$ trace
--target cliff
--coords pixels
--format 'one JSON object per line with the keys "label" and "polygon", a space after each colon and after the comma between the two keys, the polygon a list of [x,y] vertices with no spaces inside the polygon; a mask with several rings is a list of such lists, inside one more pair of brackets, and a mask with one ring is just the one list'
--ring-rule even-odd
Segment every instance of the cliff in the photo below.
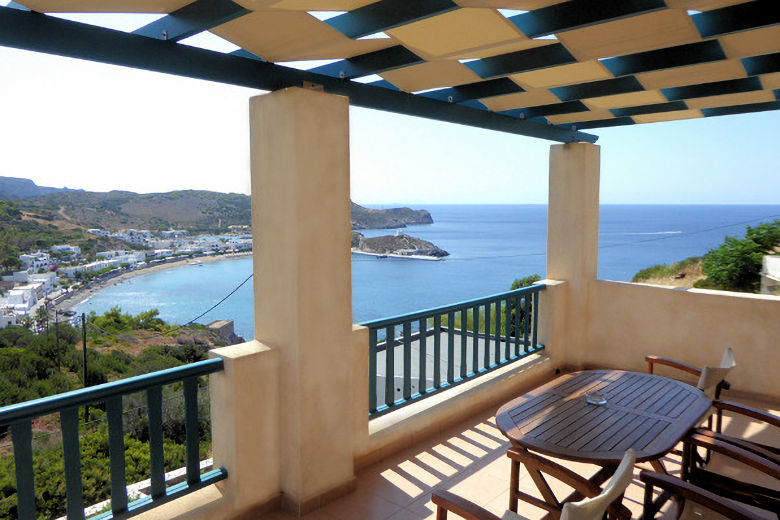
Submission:
{"label": "cliff", "polygon": [[450,256],[448,252],[427,241],[418,238],[403,234],[367,238],[359,232],[353,231],[351,240],[352,248],[361,252],[382,255],[391,254],[405,256],[423,256],[439,258]]}

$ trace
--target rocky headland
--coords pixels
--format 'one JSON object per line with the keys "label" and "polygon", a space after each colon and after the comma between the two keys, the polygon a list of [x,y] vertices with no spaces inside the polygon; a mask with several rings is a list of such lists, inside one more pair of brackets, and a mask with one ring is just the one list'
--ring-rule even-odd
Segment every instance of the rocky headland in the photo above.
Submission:
{"label": "rocky headland", "polygon": [[352,202],[351,205],[351,229],[393,229],[406,227],[407,225],[422,224],[432,224],[433,220],[429,212],[425,210],[415,210],[405,207],[401,208],[381,209],[369,209]]}
{"label": "rocky headland", "polygon": [[448,252],[427,241],[401,233],[376,237],[367,238],[361,233],[353,231],[351,238],[351,247],[354,252],[383,256],[406,257],[415,258],[438,259],[448,256]]}

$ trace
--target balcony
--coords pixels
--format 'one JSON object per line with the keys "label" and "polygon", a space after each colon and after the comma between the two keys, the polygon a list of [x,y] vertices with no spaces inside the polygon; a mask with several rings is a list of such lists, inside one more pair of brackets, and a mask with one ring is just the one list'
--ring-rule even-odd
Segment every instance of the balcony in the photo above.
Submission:
{"label": "balcony", "polygon": [[[110,429],[112,508],[103,517],[151,519],[335,518],[430,518],[433,514],[429,499],[432,489],[450,489],[496,512],[503,510],[508,486],[507,445],[491,418],[498,405],[568,370],[603,368],[644,371],[644,354],[655,353],[702,366],[718,359],[725,346],[733,346],[737,359],[730,397],[758,400],[757,406],[778,410],[780,383],[776,371],[780,363],[780,297],[646,286],[598,279],[600,149],[594,136],[575,129],[776,109],[775,93],[757,75],[771,76],[776,43],[754,31],[745,60],[733,59],[738,76],[708,84],[687,66],[725,57],[715,36],[763,26],[773,18],[761,15],[764,3],[695,14],[698,25],[681,9],[651,8],[680,21],[669,27],[658,21],[640,26],[633,11],[566,15],[571,24],[539,30],[538,36],[582,28],[601,32],[598,22],[634,23],[615,32],[620,47],[601,56],[612,68],[600,81],[580,76],[578,84],[527,92],[508,77],[527,69],[549,70],[577,62],[561,42],[514,52],[509,59],[481,59],[468,68],[454,58],[449,64],[482,81],[461,86],[467,79],[446,81],[445,102],[421,87],[401,91],[350,81],[424,61],[402,46],[370,52],[304,73],[266,61],[246,49],[228,57],[175,42],[251,12],[232,3],[230,16],[209,13],[200,1],[134,34],[99,29],[9,7],[0,8],[0,44],[274,90],[250,100],[250,127],[254,260],[254,341],[214,350],[208,371],[215,470],[202,474],[193,440],[188,451],[185,483],[167,488],[159,463],[151,473],[152,496],[141,503],[128,500],[124,478],[121,411],[125,385],[148,393],[151,431],[158,427],[156,386],[170,381],[165,374],[38,403],[28,403],[0,411],[0,425],[12,423],[21,519],[35,518],[30,419],[40,413],[60,412],[66,431],[64,480],[68,489],[69,518],[83,518],[79,489],[78,405],[105,401]],[[349,103],[559,141],[550,148],[547,260],[546,278],[538,287],[363,325],[352,324],[349,214]],[[647,92],[633,74],[652,70],[660,63],[684,72],[667,88]],[[480,99],[520,93],[555,103],[528,107],[494,105],[495,111],[472,106]],[[456,4],[443,2],[443,12],[422,11],[404,20],[389,19],[354,33],[367,35],[451,10]],[[693,32],[676,42],[622,42],[639,29],[658,36],[698,30],[704,26],[708,36]],[[579,100],[597,96],[607,103],[627,94],[644,96],[639,107],[620,105],[593,111]],[[357,41],[316,24],[306,13],[294,13],[339,39],[322,45],[374,45],[376,40]],[[177,373],[192,408],[194,372]],[[305,26],[285,43],[317,46]],[[269,34],[288,27],[249,26],[236,36]],[[686,98],[729,97],[695,109],[684,104]],[[336,26],[360,25],[374,17],[350,13]],[[636,515],[640,488],[633,485],[627,502]],[[160,443],[150,431],[150,458],[159,460]],[[452,49],[446,55],[471,56],[476,49]],[[171,17],[178,34],[159,30]],[[507,52],[504,42],[478,51]],[[538,122],[540,116],[558,117],[560,125]],[[751,424],[733,424],[733,428],[752,435]],[[654,52],[620,57],[628,49]],[[321,48],[303,55],[331,56]],[[695,56],[689,50],[694,45],[708,47]],[[518,34],[516,43],[527,44],[530,38]],[[576,104],[575,115],[559,115]],[[761,94],[743,100],[743,91]],[[534,519],[538,511],[522,511]]]}

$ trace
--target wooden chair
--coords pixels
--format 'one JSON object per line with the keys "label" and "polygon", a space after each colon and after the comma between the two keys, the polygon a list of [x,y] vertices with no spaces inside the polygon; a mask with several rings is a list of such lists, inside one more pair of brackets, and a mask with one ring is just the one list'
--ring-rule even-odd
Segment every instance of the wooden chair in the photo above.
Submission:
{"label": "wooden chair", "polygon": [[720,365],[716,367],[707,365],[701,369],[680,361],[653,355],[648,355],[644,358],[648,365],[648,373],[653,374],[655,365],[663,365],[678,369],[699,377],[699,379],[696,386],[712,399],[716,400],[720,399],[720,394],[723,389],[727,390],[731,387],[725,378],[729,371],[736,366],[734,354],[732,349],[729,346],[724,352]]}
{"label": "wooden chair", "polygon": [[[749,417],[753,420],[765,423],[767,428],[771,428],[775,438],[780,438],[776,432],[780,426],[780,418],[766,412],[734,403],[715,401],[713,405],[717,411],[718,417],[716,431],[701,428],[696,429],[684,439],[682,470],[683,479],[718,495],[769,511],[780,511],[780,449],[776,446],[762,444],[752,440],[722,434],[722,413],[726,411]],[[709,459],[700,456],[697,451],[701,448],[712,454]]]}
{"label": "wooden chair", "polygon": [[734,520],[755,520],[768,517],[760,516],[751,510],[689,483],[668,475],[643,470],[640,474],[640,481],[645,484],[644,506],[642,520],[653,520],[658,512],[658,507],[653,500],[654,489],[658,488],[679,498],[678,503],[684,504],[683,511],[678,513],[678,520],[712,520],[724,518]]}
{"label": "wooden chair", "polygon": [[[545,482],[542,493],[546,501],[541,500],[518,490],[518,480],[513,469],[510,492],[510,509],[500,518],[474,504],[446,491],[435,491],[431,500],[437,507],[437,520],[446,520],[448,510],[468,520],[521,520],[525,518],[517,513],[517,499],[521,498],[530,503],[549,512],[552,518],[562,520],[601,520],[607,512],[607,518],[622,519],[631,519],[631,512],[621,503],[624,491],[633,478],[633,466],[635,462],[635,452],[629,449],[603,491],[594,483],[559,465],[529,452],[522,454],[520,460],[525,465],[535,482],[539,485],[534,475],[544,480],[540,473],[546,473],[574,488],[575,492],[565,500],[563,504],[556,499]],[[512,460],[513,468],[517,459],[517,450],[509,450],[508,455]]]}

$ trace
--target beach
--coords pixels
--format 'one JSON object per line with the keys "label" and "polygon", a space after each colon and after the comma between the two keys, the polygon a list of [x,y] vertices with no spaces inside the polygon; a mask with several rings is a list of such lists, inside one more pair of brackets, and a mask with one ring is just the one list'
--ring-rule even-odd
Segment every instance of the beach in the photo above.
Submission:
{"label": "beach", "polygon": [[141,267],[125,270],[117,275],[92,281],[87,285],[67,293],[62,297],[54,301],[54,306],[57,311],[64,312],[85,301],[95,294],[107,288],[124,282],[134,277],[197,263],[203,264],[227,260],[251,257],[252,251],[233,253],[222,255],[214,255],[191,258],[187,257],[178,260],[161,263],[147,264]]}

